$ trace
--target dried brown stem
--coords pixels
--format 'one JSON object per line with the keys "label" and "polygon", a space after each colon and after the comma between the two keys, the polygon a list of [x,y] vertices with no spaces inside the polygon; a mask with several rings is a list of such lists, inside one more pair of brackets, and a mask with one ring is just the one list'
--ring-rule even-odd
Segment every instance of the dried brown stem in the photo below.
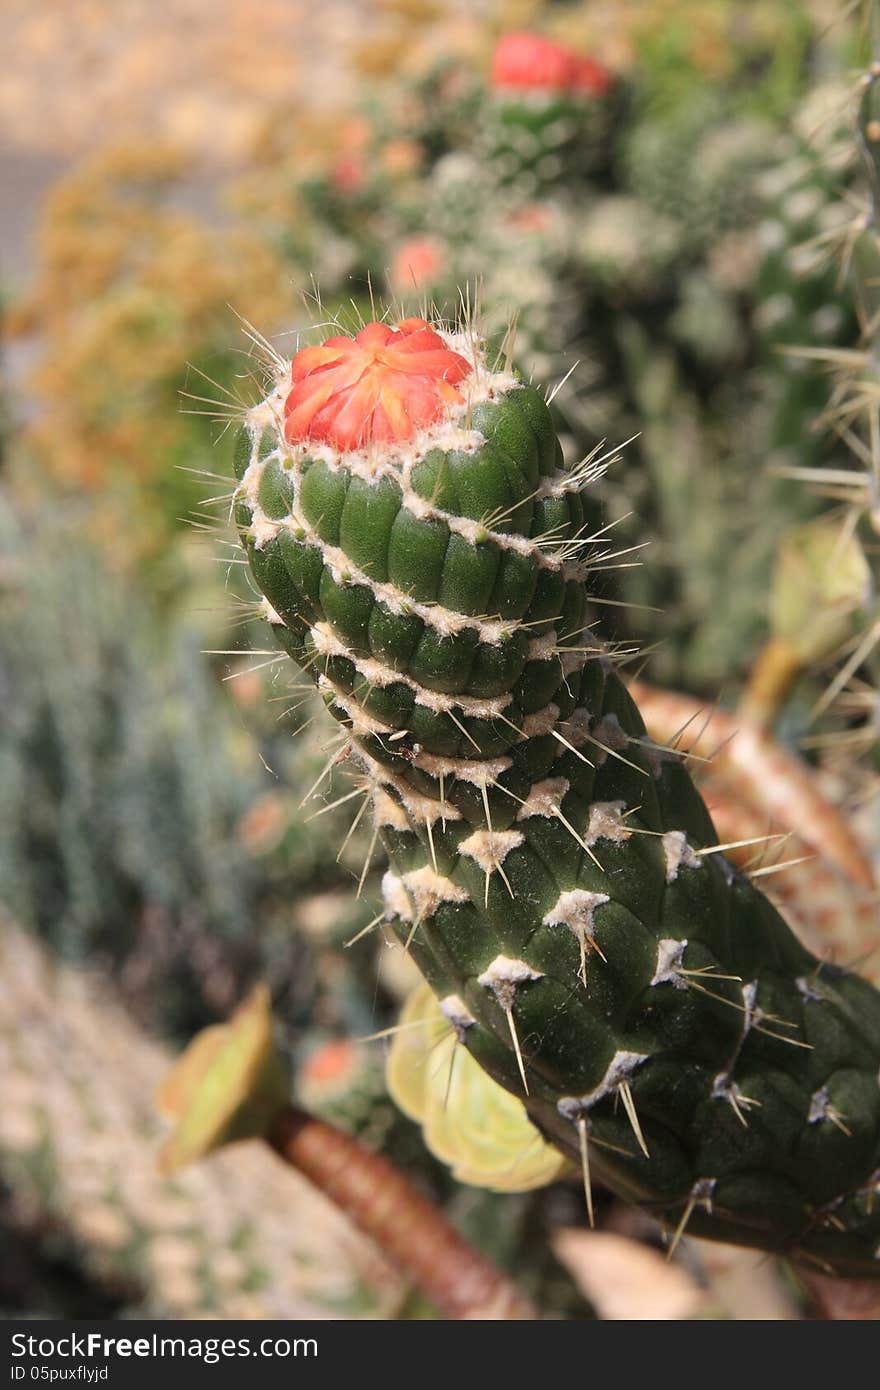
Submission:
{"label": "dried brown stem", "polygon": [[382,1252],[411,1278],[446,1316],[458,1319],[531,1319],[537,1314],[508,1277],[471,1246],[455,1230],[437,1208],[387,1159],[370,1151],[352,1137],[294,1107],[287,1107],[278,1117],[267,1140],[281,1158],[302,1173],[378,1245]]}
{"label": "dried brown stem", "polygon": [[726,856],[747,872],[758,869],[761,874],[760,886],[780,906],[796,933],[814,954],[851,966],[872,982],[880,985],[880,956],[877,930],[878,902],[876,891],[867,891],[841,872],[833,862],[816,854],[801,836],[788,832],[784,841],[769,841],[764,850],[754,842],[774,829],[763,812],[740,798],[723,777],[707,771],[701,778],[701,790],[712,816],[721,843],[750,842],[729,851]]}
{"label": "dried brown stem", "polygon": [[809,768],[762,731],[739,716],[711,708],[691,696],[659,690],[643,682],[631,682],[630,691],[639,706],[650,733],[658,742],[669,743],[687,725],[687,731],[681,743],[682,752],[695,749],[702,757],[713,752],[712,773],[722,776],[743,801],[762,811],[769,820],[786,832],[795,832],[819,855],[835,865],[855,883],[869,890],[877,887],[871,862],[837,808],[822,795]]}
{"label": "dried brown stem", "polygon": [[875,1281],[864,1281],[840,1279],[801,1270],[797,1271],[811,1301],[810,1317],[819,1320],[880,1320],[880,1285]]}
{"label": "dried brown stem", "polygon": [[770,729],[804,664],[802,657],[796,648],[782,638],[775,638],[768,641],[759,652],[751,671],[738,711],[739,717],[763,732]]}

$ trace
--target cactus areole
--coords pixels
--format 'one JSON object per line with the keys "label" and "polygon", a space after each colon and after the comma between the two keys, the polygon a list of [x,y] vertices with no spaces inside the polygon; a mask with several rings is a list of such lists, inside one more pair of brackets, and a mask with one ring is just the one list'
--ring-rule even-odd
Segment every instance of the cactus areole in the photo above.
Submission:
{"label": "cactus areole", "polygon": [[395,326],[376,323],[302,351],[279,369],[277,386],[250,414],[239,443],[234,511],[267,619],[283,648],[309,673],[346,737],[390,863],[383,882],[386,917],[423,972],[459,1041],[496,1081],[521,1098],[541,1133],[581,1165],[592,1210],[591,1176],[654,1212],[674,1238],[684,1232],[775,1250],[847,1276],[880,1276],[880,995],[849,970],[813,958],[758,889],[726,860],[681,755],[652,742],[607,650],[591,635],[593,576],[612,561],[613,541],[585,529],[582,497],[604,466],[598,458],[567,468],[544,395],[508,370],[489,366],[477,334],[410,319]]}

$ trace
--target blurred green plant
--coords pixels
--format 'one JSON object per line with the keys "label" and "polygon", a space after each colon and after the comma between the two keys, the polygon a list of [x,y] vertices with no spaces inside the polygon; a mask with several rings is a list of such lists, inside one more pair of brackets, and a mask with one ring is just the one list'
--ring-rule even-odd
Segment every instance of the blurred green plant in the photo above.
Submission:
{"label": "blurred green plant", "polygon": [[[341,865],[335,857],[348,824],[344,806],[309,824],[296,803],[318,777],[326,760],[310,733],[293,736],[309,715],[278,719],[303,697],[266,683],[248,668],[265,662],[246,655],[215,665],[200,651],[205,640],[225,649],[229,640],[228,608],[218,572],[184,583],[176,606],[158,605],[83,537],[76,510],[61,516],[28,511],[5,495],[0,500],[3,570],[0,582],[0,901],[65,957],[103,965],[138,1016],[181,1036],[227,1010],[247,980],[268,961],[271,976],[285,980],[291,1025],[312,1018],[317,959],[323,951],[290,926],[293,909],[309,895],[338,890],[335,930],[352,935],[371,913],[353,898],[365,846],[355,836]],[[345,954],[337,937],[336,999],[342,1001],[347,979],[351,1007],[341,1007],[347,1026],[362,1027],[371,1015],[351,974],[373,956],[373,942]],[[256,700],[264,715],[245,732],[237,701]],[[328,805],[336,795],[326,778],[320,791]],[[199,603],[222,613],[199,614]]]}

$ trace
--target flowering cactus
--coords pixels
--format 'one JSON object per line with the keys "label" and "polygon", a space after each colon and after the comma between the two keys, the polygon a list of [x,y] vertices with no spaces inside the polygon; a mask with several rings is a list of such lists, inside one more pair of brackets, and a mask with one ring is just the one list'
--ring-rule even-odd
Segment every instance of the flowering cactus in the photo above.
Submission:
{"label": "flowering cactus", "polygon": [[594,58],[580,54],[561,43],[525,31],[504,34],[494,51],[490,71],[490,99],[484,117],[485,125],[484,154],[496,180],[524,189],[531,185],[534,191],[586,173],[603,159],[609,112],[607,99],[614,86],[614,76]]}
{"label": "flowering cactus", "polygon": [[473,324],[455,331],[412,318],[396,325],[372,323],[278,362],[276,386],[250,413],[239,449],[235,513],[268,621],[283,647],[310,673],[342,732],[391,863],[383,882],[385,916],[424,974],[456,1039],[498,1084],[521,1099],[543,1137],[581,1165],[590,1209],[592,1174],[653,1211],[668,1228],[771,1249],[850,1275],[880,1277],[880,995],[856,975],[810,956],[761,892],[728,862],[680,754],[650,740],[608,652],[592,637],[594,577],[614,559],[606,534],[584,527],[584,496],[606,465],[595,456],[567,469],[544,396],[505,368],[489,364]]}
{"label": "flowering cactus", "polygon": [[592,96],[602,96],[609,90],[613,80],[609,71],[591,57],[580,55],[562,43],[527,32],[511,32],[502,37],[496,47],[491,61],[491,84],[496,91],[557,93],[576,92]]}

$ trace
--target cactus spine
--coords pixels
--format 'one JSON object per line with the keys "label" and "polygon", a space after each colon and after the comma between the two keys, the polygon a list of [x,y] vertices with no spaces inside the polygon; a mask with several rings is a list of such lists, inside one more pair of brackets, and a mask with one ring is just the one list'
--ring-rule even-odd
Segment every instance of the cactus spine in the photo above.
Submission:
{"label": "cactus spine", "polygon": [[880,1276],[880,997],[866,981],[809,955],[761,893],[727,861],[680,755],[651,741],[608,653],[591,637],[593,577],[614,560],[614,543],[585,527],[583,497],[606,465],[596,457],[566,469],[545,398],[506,369],[491,369],[471,325],[453,333],[419,319],[396,325],[372,324],[278,363],[276,388],[249,416],[239,447],[236,519],[276,637],[314,680],[341,728],[390,860],[383,886],[386,916],[422,971],[458,1039],[495,1080],[521,1098],[543,1135],[582,1165],[589,1206],[592,1174],[653,1211],[671,1229],[781,1251],[847,1275]]}

